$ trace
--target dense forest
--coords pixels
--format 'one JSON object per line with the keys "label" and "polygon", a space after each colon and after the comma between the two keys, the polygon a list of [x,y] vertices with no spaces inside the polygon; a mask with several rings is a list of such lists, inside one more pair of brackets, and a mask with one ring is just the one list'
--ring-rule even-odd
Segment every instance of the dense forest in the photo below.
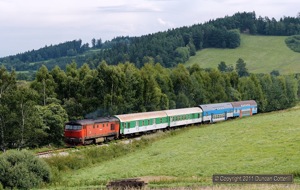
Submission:
{"label": "dense forest", "polygon": [[237,13],[232,16],[211,20],[202,24],[196,24],[192,26],[172,29],[162,32],[146,35],[139,37],[118,37],[103,43],[101,39],[91,39],[91,47],[87,44],[82,44],[82,40],[76,40],[52,46],[47,46],[38,50],[33,50],[13,56],[4,57],[0,59],[0,64],[5,65],[7,69],[13,68],[17,71],[21,71],[36,70],[45,64],[48,69],[52,69],[57,65],[64,70],[66,69],[66,64],[71,63],[74,59],[80,67],[85,63],[89,64],[90,68],[96,68],[101,61],[105,61],[108,65],[116,65],[120,63],[130,62],[135,64],[136,67],[140,68],[151,59],[165,67],[173,67],[180,63],[184,63],[199,50],[206,48],[235,48],[240,46],[240,32],[256,35],[283,35],[287,36],[300,34],[300,17],[284,17],[279,20],[272,18],[256,16],[255,12],[244,12]]}
{"label": "dense forest", "polygon": [[0,73],[0,146],[3,150],[9,148],[38,147],[50,144],[59,145],[63,143],[63,130],[64,124],[67,120],[88,117],[90,118],[100,116],[178,108],[191,107],[200,104],[255,99],[258,104],[259,112],[266,112],[288,108],[295,105],[300,96],[300,75],[281,76],[277,71],[270,74],[250,74],[243,59],[238,59],[235,68],[229,67],[223,62],[219,64],[219,69],[203,69],[196,65],[188,68],[180,64],[171,69],[165,68],[160,63],[149,62],[138,68],[132,63],[127,62],[116,65],[108,65],[104,60],[93,70],[87,63],[78,68],[75,62],[66,66],[65,71],[57,66],[49,71],[45,65],[37,71],[35,80],[29,83],[16,81],[16,72],[10,72],[2,65]]}

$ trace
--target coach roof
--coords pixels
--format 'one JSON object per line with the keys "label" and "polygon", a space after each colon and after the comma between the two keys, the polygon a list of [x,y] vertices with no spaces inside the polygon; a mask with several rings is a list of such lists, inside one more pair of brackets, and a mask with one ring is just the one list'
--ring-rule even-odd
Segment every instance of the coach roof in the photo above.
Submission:
{"label": "coach roof", "polygon": [[201,108],[197,107],[193,107],[191,108],[185,108],[179,109],[165,110],[166,114],[169,116],[183,115],[188,114],[198,113],[202,113],[202,112]]}
{"label": "coach roof", "polygon": [[257,103],[253,100],[247,100],[245,101],[231,102],[232,106],[235,107],[251,106],[257,106]]}
{"label": "coach roof", "polygon": [[205,104],[199,105],[202,109],[204,111],[221,110],[224,109],[232,109],[233,107],[231,103],[218,103],[214,104]]}
{"label": "coach roof", "polygon": [[120,121],[121,122],[134,121],[138,120],[149,119],[160,118],[167,117],[167,113],[166,115],[165,111],[153,111],[155,112],[150,112],[134,113],[130,114],[116,115],[114,116],[117,117]]}

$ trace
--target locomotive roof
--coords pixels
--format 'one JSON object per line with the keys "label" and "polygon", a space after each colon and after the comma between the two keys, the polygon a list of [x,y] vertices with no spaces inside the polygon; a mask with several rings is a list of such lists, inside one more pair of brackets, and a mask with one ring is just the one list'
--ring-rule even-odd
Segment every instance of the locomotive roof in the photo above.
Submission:
{"label": "locomotive roof", "polygon": [[245,101],[232,102],[230,103],[234,106],[232,107],[238,107],[251,106],[249,105],[253,106],[257,106],[257,105],[256,101],[252,100],[247,100]]}
{"label": "locomotive roof", "polygon": [[233,108],[232,104],[230,103],[217,103],[215,104],[205,104],[199,105],[202,109],[204,111],[219,110],[224,109],[228,109]]}
{"label": "locomotive roof", "polygon": [[202,110],[198,107],[194,107],[190,108],[185,108],[179,109],[165,110],[165,111],[168,116],[172,116],[185,114],[198,113],[202,113]]}
{"label": "locomotive roof", "polygon": [[88,119],[76,120],[67,122],[66,124],[73,125],[83,125],[97,123],[101,123],[108,122],[117,121],[119,120],[113,117],[102,117],[100,118],[92,119]]}
{"label": "locomotive roof", "polygon": [[158,118],[167,117],[167,113],[166,115],[165,111],[155,111],[153,112],[149,112],[135,113],[129,114],[115,115],[115,117],[117,117],[121,122],[125,122],[134,120],[138,120],[149,119]]}

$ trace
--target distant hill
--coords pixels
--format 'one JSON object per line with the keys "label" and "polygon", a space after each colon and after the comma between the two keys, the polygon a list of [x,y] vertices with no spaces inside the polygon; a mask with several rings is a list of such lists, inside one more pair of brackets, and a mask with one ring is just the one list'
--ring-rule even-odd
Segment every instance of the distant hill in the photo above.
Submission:
{"label": "distant hill", "polygon": [[[234,64],[239,57],[233,55],[246,55],[241,58],[250,63],[253,68],[248,68],[256,72],[269,72],[275,69],[279,70],[285,73],[290,73],[287,68],[295,65],[290,65],[299,59],[293,60],[294,54],[291,56],[284,52],[290,52],[284,43],[284,36],[298,35],[300,32],[300,19],[297,17],[284,17],[279,20],[271,19],[267,17],[256,16],[255,12],[238,12],[232,16],[228,16],[209,21],[202,24],[198,24],[171,29],[166,31],[148,34],[138,37],[117,37],[109,41],[102,43],[101,39],[92,39],[92,48],[88,44],[82,44],[81,40],[76,40],[52,46],[47,46],[38,50],[34,50],[8,57],[0,58],[0,64],[17,71],[34,71],[45,65],[50,70],[57,66],[65,70],[66,65],[74,61],[80,66],[86,63],[92,68],[96,67],[103,61],[110,65],[128,62],[134,63],[136,67],[140,68],[146,63],[153,62],[169,68],[173,67],[180,63],[184,63],[189,60],[191,64],[195,58],[190,60],[190,57],[195,55],[196,51],[200,51],[201,56],[205,52],[209,52],[213,47],[217,53],[207,56],[209,60],[218,57],[216,61],[208,61],[208,63],[217,65],[220,61],[224,61],[228,64]],[[245,34],[269,36],[261,39],[249,39],[243,36],[243,45],[241,41],[240,33]],[[224,57],[231,57],[227,59],[220,57],[226,48]],[[284,53],[290,60],[280,56]],[[280,66],[274,67],[274,63],[279,63]],[[270,36],[282,36],[274,39]],[[206,61],[198,60],[202,62],[206,64]],[[275,44],[270,44],[273,40]],[[291,71],[295,72],[294,67]],[[236,48],[238,51],[232,50]],[[265,71],[264,67],[268,68]],[[252,64],[257,63],[258,65]]]}
{"label": "distant hill", "polygon": [[223,49],[209,48],[197,51],[196,55],[191,57],[186,63],[187,66],[191,66],[193,64],[199,64],[203,68],[217,68],[218,64],[223,60],[227,65],[231,65],[235,67],[237,59],[242,58],[246,62],[246,66],[250,72],[255,73],[269,73],[273,70],[278,70],[282,74],[296,73],[300,73],[300,53],[295,52],[288,48],[285,43],[286,36],[260,36],[241,34],[241,43],[240,47],[233,49]]}

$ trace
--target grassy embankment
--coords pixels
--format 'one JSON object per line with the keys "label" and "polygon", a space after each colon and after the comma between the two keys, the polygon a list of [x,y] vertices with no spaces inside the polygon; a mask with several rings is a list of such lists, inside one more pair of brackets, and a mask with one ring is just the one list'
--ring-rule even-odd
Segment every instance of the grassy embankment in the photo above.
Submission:
{"label": "grassy embankment", "polygon": [[235,67],[237,59],[242,58],[246,62],[246,66],[251,73],[269,73],[273,70],[278,70],[282,74],[300,73],[300,53],[295,52],[288,48],[285,43],[286,36],[256,36],[241,34],[241,44],[239,48],[233,49],[221,49],[211,48],[205,49],[196,53],[196,56],[191,57],[185,65],[190,66],[195,63],[200,65],[200,67],[205,68],[217,68],[218,64],[223,60],[227,65],[231,65]]}
{"label": "grassy embankment", "polygon": [[[294,174],[296,183],[300,182],[299,178],[300,174],[300,153],[299,149],[300,145],[300,121],[299,117],[300,113],[300,106],[293,108],[293,109],[257,115],[253,117],[238,119],[215,124],[196,127],[190,127],[171,133],[165,138],[160,138],[140,150],[134,151],[124,156],[116,157],[88,167],[63,173],[61,180],[51,187],[59,188],[89,186],[103,186],[108,181],[112,179],[139,177],[149,180],[149,187],[157,187],[208,186],[212,185],[211,176],[216,173],[229,174]],[[87,162],[83,158],[80,162]]]}

